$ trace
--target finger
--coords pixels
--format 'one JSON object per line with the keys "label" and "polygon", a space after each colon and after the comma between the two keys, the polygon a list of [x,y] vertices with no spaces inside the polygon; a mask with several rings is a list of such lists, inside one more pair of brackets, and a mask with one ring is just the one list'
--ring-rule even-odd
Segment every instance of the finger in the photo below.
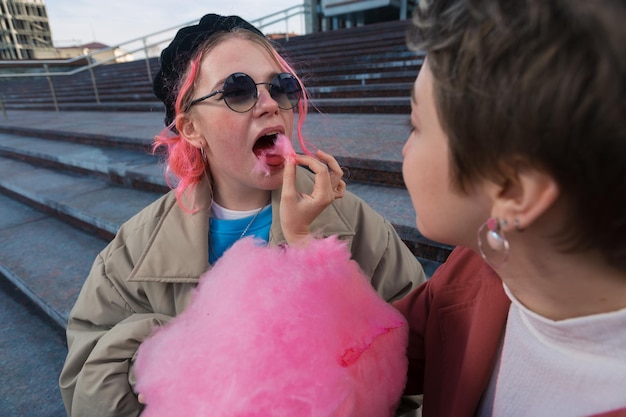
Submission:
{"label": "finger", "polygon": [[306,155],[297,155],[296,160],[298,164],[306,166],[316,175],[321,174],[325,174],[330,177],[328,168],[325,162],[319,160],[314,157]]}
{"label": "finger", "polygon": [[283,175],[282,198],[295,198],[297,194],[296,185],[296,166],[297,158],[286,158],[284,168]]}
{"label": "finger", "polygon": [[335,198],[339,198],[343,197],[346,186],[346,184],[343,180],[344,172],[342,168],[337,161],[333,156],[320,150],[318,150],[317,154],[319,158],[325,162],[330,170],[331,186],[335,195]]}
{"label": "finger", "polygon": [[303,165],[309,167],[312,171],[316,173],[323,169],[328,170],[327,166],[324,162],[313,156],[308,155],[304,154],[296,154],[295,158],[298,164]]}
{"label": "finger", "polygon": [[296,159],[299,164],[307,166],[315,174],[314,187],[311,196],[315,198],[322,198],[322,201],[327,200],[331,201],[335,198],[334,194],[333,185],[331,181],[331,176],[325,163],[313,157],[305,155],[297,155]]}
{"label": "finger", "polygon": [[343,171],[341,167],[337,161],[334,156],[318,149],[317,155],[320,159],[326,163],[332,174],[341,178],[343,175]]}
{"label": "finger", "polygon": [[339,182],[333,189],[334,194],[336,199],[338,198],[342,198],[344,196],[346,189],[346,185],[345,181],[341,180]]}

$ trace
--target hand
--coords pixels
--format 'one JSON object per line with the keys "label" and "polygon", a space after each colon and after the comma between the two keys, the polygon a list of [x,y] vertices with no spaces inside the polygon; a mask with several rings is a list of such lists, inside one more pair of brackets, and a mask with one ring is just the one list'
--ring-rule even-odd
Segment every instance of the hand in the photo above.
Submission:
{"label": "hand", "polygon": [[[285,164],[281,202],[280,204],[281,224],[287,242],[291,245],[304,244],[310,235],[310,225],[323,210],[337,198],[342,198],[345,192],[346,184],[342,179],[343,171],[333,156],[321,151],[317,151],[318,159],[305,155],[297,155],[293,158],[287,158]],[[313,192],[309,195],[298,192],[295,185],[296,173],[296,164],[306,165],[315,175],[315,182]]]}

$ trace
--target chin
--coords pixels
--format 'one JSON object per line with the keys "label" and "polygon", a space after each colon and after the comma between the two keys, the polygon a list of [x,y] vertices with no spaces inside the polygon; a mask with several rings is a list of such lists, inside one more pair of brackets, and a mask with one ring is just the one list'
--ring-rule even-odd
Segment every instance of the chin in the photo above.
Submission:
{"label": "chin", "polygon": [[433,231],[432,227],[430,228],[423,225],[418,219],[416,222],[417,229],[422,236],[426,238],[439,243],[445,244],[456,245],[451,242],[450,236],[448,236],[444,233],[438,233]]}
{"label": "chin", "polygon": [[269,190],[273,190],[277,189],[281,187],[283,182],[283,170],[282,168],[279,170],[273,171],[267,174],[263,173],[259,182],[259,188]]}

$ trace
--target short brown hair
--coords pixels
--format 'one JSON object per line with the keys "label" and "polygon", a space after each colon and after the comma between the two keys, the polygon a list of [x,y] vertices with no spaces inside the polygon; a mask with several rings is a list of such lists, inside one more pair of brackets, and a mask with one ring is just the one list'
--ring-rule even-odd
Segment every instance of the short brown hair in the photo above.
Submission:
{"label": "short brown hair", "polygon": [[570,208],[570,215],[562,238],[568,250],[594,248],[604,253],[611,264],[626,271],[626,44],[626,4],[620,0],[424,0],[416,8],[408,39],[414,49],[426,51],[435,82],[434,91],[438,114],[449,141],[454,181],[461,190],[466,190],[471,181],[480,178],[504,178],[503,163],[520,159],[551,174],[558,183]]}

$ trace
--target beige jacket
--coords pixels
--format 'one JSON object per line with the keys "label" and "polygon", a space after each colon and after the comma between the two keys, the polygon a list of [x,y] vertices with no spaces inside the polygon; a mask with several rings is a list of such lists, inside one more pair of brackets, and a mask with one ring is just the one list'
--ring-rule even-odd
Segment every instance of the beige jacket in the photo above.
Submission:
{"label": "beige jacket", "polygon": [[[192,214],[181,209],[176,201],[174,193],[170,192],[147,207],[124,224],[110,243],[97,257],[71,312],[67,328],[68,354],[59,381],[64,404],[70,417],[125,416],[138,416],[142,409],[133,390],[134,378],[132,367],[139,344],[158,326],[162,325],[184,310],[190,300],[190,295],[200,276],[208,269],[208,221],[211,201],[207,183],[199,184],[193,195],[200,210]],[[348,242],[352,254],[379,293],[388,301],[400,298],[425,279],[421,266],[400,239],[391,225],[353,194],[347,192],[344,198],[336,201],[324,210],[312,225],[312,229],[324,236],[335,235]],[[270,232],[270,244],[285,243],[279,220],[280,189],[272,193],[273,220]],[[297,189],[310,194],[313,186],[312,175],[300,168],[297,177]]]}

